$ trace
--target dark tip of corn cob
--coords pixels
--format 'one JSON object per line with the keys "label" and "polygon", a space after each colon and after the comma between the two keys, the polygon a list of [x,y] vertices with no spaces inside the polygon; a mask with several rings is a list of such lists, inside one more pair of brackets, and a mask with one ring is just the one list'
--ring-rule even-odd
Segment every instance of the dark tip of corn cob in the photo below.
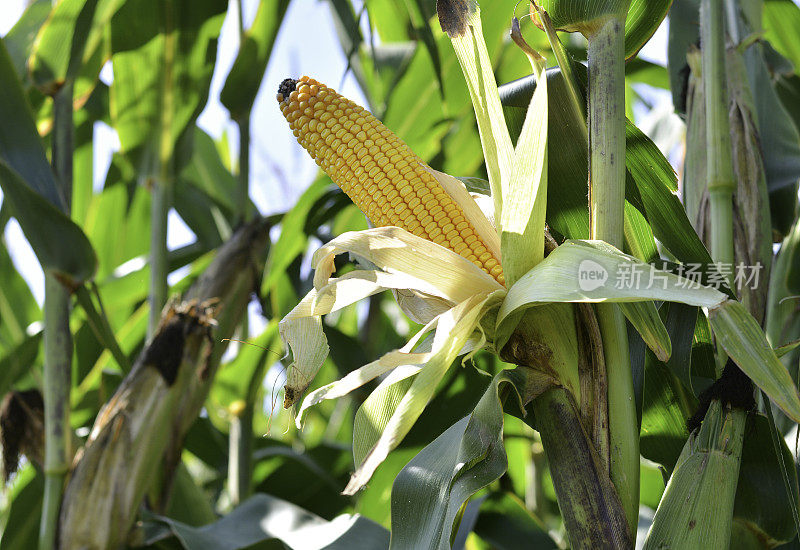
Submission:
{"label": "dark tip of corn cob", "polygon": [[291,78],[287,78],[282,81],[279,86],[278,91],[278,95],[282,96],[277,100],[282,101],[282,98],[288,97],[290,93],[296,90],[296,86],[297,80]]}

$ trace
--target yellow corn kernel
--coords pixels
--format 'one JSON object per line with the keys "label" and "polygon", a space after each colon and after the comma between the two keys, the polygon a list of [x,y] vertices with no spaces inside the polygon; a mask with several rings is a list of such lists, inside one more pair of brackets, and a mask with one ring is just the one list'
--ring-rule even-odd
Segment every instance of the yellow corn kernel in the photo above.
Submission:
{"label": "yellow corn kernel", "polygon": [[393,225],[452,250],[470,261],[504,285],[504,278],[501,265],[480,239],[460,207],[439,184],[417,156],[396,136],[369,112],[316,80],[303,75],[300,79],[286,79],[279,86],[277,97],[281,110],[295,136],[314,159],[376,226]]}

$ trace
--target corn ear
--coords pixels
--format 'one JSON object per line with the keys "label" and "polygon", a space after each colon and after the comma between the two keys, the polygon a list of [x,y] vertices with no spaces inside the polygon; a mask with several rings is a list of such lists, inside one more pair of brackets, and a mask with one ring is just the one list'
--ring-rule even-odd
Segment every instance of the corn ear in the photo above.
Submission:
{"label": "corn ear", "polygon": [[499,249],[494,249],[491,238],[479,232],[459,204],[439,183],[430,170],[402,141],[365,109],[312,78],[304,76],[297,80],[287,79],[280,84],[277,97],[282,112],[299,142],[330,177],[353,201],[376,226],[397,226],[460,254],[504,284],[504,278],[499,259]]}

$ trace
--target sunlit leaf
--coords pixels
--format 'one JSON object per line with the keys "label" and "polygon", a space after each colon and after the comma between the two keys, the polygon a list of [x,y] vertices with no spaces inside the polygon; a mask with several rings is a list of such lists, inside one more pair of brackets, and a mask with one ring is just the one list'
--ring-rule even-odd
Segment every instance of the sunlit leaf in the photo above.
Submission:
{"label": "sunlit leaf", "polygon": [[220,94],[220,101],[230,111],[232,119],[238,119],[250,111],[259,89],[279,29],[289,4],[290,0],[262,0],[259,4],[253,24],[245,33],[237,57]]}
{"label": "sunlit leaf", "polygon": [[503,410],[498,393],[500,384],[508,382],[501,373],[491,383],[473,412],[451,427],[418,454],[398,475],[392,487],[392,525],[393,529],[392,548],[440,548],[449,546],[455,519],[462,505],[470,496],[502,475],[507,468],[507,459],[502,442]]}
{"label": "sunlit leaf", "polygon": [[11,168],[4,162],[0,161],[0,184],[4,193],[4,200],[8,201],[43,269],[60,277],[68,284],[75,285],[89,279],[94,275],[97,265],[96,255],[88,239],[81,229],[64,214],[24,182],[18,173]]}
{"label": "sunlit leaf", "polygon": [[[371,521],[358,516],[342,515],[329,522],[291,503],[263,494],[259,494],[252,497],[232,512],[216,522],[202,527],[193,527],[163,516],[148,516],[149,534],[145,542],[151,544],[168,539],[172,536],[176,537],[180,548],[188,550],[240,550],[258,544],[293,548],[297,550],[319,548],[319,542],[324,541],[330,550],[370,550],[388,546],[389,532]],[[154,524],[162,524],[167,529],[153,529]]]}
{"label": "sunlit leaf", "polygon": [[717,339],[731,358],[753,382],[757,385],[791,418],[796,422],[800,422],[800,395],[791,377],[768,343],[761,328],[755,320],[739,302],[729,300],[718,306],[709,309],[709,321]]}

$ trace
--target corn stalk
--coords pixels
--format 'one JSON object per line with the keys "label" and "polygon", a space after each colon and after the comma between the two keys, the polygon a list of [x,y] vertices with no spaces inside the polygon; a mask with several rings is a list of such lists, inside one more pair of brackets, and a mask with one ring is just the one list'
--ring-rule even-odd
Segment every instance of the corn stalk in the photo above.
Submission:
{"label": "corn stalk", "polygon": [[[592,238],[606,241],[618,248],[622,248],[625,195],[625,82],[624,71],[625,55],[624,32],[627,7],[604,20],[596,32],[588,37],[589,103],[588,109],[590,174],[589,189]],[[638,519],[639,477],[639,437],[625,319],[620,309],[612,305],[601,305],[596,308],[602,337],[608,384],[608,418],[610,461],[610,474],[624,507],[631,532],[635,532]]]}
{"label": "corn stalk", "polygon": [[[69,396],[71,385],[72,357],[72,337],[69,326],[70,308],[70,292],[53,274],[45,273],[44,324],[44,354],[43,392],[45,407],[45,455],[44,460],[45,482],[44,497],[39,536],[39,550],[48,550],[54,547],[58,525],[58,517],[65,478],[72,458]],[[71,200],[73,140],[74,129],[73,124],[72,83],[66,83],[54,96],[54,111],[52,157],[53,168],[62,187],[67,214]]]}
{"label": "corn stalk", "polygon": [[[161,477],[160,493],[150,505],[162,510],[168,501],[170,481],[179,461],[184,437],[197,416],[210,388],[225,346],[219,342],[231,334],[245,312],[250,295],[259,280],[258,276],[268,235],[267,224],[260,220],[239,229],[218,252],[216,258],[180,301],[171,303],[166,310],[154,335],[137,360],[132,370],[99,414],[85,446],[79,452],[65,493],[60,520],[59,542],[61,548],[115,548],[125,544],[141,503],[156,477]],[[133,454],[130,449],[148,449]]]}
{"label": "corn stalk", "polygon": [[[229,438],[229,455],[228,488],[232,504],[236,505],[250,495],[253,406],[249,401],[245,401],[243,408],[232,415]],[[235,216],[239,223],[247,222],[248,215],[250,163],[250,124],[251,110],[247,109],[236,118],[239,134],[238,184],[235,201]],[[244,48],[246,37],[243,9],[245,3],[241,0],[237,2],[240,48]],[[249,332],[248,316],[244,314],[239,330],[240,337],[246,339]]]}
{"label": "corn stalk", "polygon": [[[693,432],[686,444],[657,511],[644,548],[693,547],[698,544],[725,547],[729,547],[734,503],[739,474],[746,417],[746,410],[732,408],[717,398],[711,401],[698,434]],[[704,116],[692,116],[691,121],[705,120],[705,143],[687,143],[687,149],[704,148],[708,205],[710,212],[708,223],[712,259],[720,264],[732,266],[735,260],[734,219],[733,205],[737,184],[734,175],[734,149],[732,144],[726,66],[724,5],[720,0],[703,0],[701,4],[702,82],[702,105],[693,104],[691,109],[704,108]],[[694,197],[690,205],[700,226],[704,227],[702,201],[699,192],[689,192]],[[744,377],[732,361],[722,377],[733,375]],[[726,354],[720,347],[717,365],[725,364]],[[729,276],[728,284],[733,288],[733,279]],[[690,133],[697,137],[703,133]]]}
{"label": "corn stalk", "polygon": [[172,203],[174,171],[173,158],[174,154],[173,127],[172,129],[175,96],[174,69],[177,44],[177,32],[175,28],[173,0],[165,0],[163,5],[165,28],[163,29],[164,43],[161,89],[163,108],[159,121],[157,147],[155,154],[155,165],[154,176],[151,183],[153,194],[151,206],[151,232],[150,255],[151,272],[149,301],[150,309],[148,328],[148,336],[152,337],[161,317],[161,310],[167,300],[168,290],[167,278],[169,271],[167,242],[168,214]]}

